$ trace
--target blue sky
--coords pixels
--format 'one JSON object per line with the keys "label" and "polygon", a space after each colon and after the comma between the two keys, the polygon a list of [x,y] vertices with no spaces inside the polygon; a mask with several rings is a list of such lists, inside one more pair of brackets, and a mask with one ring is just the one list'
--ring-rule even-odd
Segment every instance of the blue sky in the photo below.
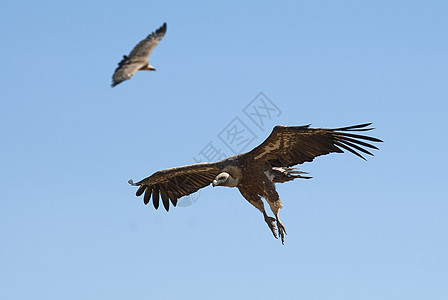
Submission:
{"label": "blue sky", "polygon": [[[447,1],[283,1],[280,5],[270,1],[231,2],[227,3],[146,1],[6,2],[0,4],[0,54],[2,59],[0,127],[1,149],[0,193],[2,206],[0,213],[0,298],[5,299],[275,299],[448,299],[448,262],[446,178],[448,74]],[[160,169],[192,163],[209,141],[231,155],[217,135],[237,116],[256,136],[246,150],[262,142],[274,125],[305,125],[330,128],[372,122],[376,129],[371,134],[385,141],[367,162],[349,154],[331,154],[299,167],[315,178],[277,185],[284,207],[279,214],[288,232],[284,246],[272,237],[259,212],[242,198],[236,189],[206,187],[187,206],[158,212],[135,196],[135,188],[128,185],[127,179],[139,180]],[[111,76],[122,55],[165,21],[168,25],[167,34],[150,58],[158,72],[139,72],[133,79],[111,89]],[[242,111],[262,91],[280,110],[260,130]]]}

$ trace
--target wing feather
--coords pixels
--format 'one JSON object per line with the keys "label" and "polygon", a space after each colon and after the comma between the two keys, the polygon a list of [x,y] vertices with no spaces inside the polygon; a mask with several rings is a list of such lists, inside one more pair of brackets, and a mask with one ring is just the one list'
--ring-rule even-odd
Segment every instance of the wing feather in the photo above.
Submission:
{"label": "wing feather", "polygon": [[176,207],[177,203],[177,197],[174,191],[170,190],[168,190],[168,195],[173,206]]}
{"label": "wing feather", "polygon": [[128,80],[132,78],[138,70],[146,64],[145,62],[131,62],[130,60],[126,60],[116,69],[113,75],[113,80],[112,87],[113,87],[126,80]]}
{"label": "wing feather", "polygon": [[146,189],[146,187],[144,186],[140,186],[136,193],[136,196],[141,196]]}
{"label": "wing feather", "polygon": [[157,210],[159,206],[159,189],[157,185],[155,185],[152,190],[153,202],[154,208]]}
{"label": "wing feather", "polygon": [[[367,143],[360,140],[355,139],[347,137],[344,137],[344,140],[359,144],[359,145],[363,145],[362,146],[374,149],[379,150],[378,147],[375,146]],[[340,139],[339,137],[336,139]]]}
{"label": "wing feather", "polygon": [[315,157],[332,153],[342,153],[344,149],[358,156],[363,159],[366,159],[359,152],[369,155],[374,155],[363,147],[378,149],[377,147],[364,141],[375,142],[383,142],[379,139],[364,135],[351,133],[351,132],[368,131],[374,128],[367,128],[372,123],[366,123],[357,125],[332,129],[328,129],[310,128],[309,125],[301,126],[276,126],[266,140],[261,144],[244,155],[251,155],[256,160],[266,160],[274,167],[289,167],[306,162],[311,162]]}
{"label": "wing feather", "polygon": [[160,193],[162,200],[163,205],[166,211],[168,212],[169,210],[169,202],[168,193],[165,185],[162,184],[161,186]]}
{"label": "wing feather", "polygon": [[359,146],[354,143],[350,142],[346,140],[340,140],[338,139],[340,142],[348,146],[349,147],[353,148],[366,154],[373,156],[373,154],[367,150]]}
{"label": "wing feather", "polygon": [[164,208],[169,212],[169,201],[176,207],[178,198],[191,194],[204,187],[210,184],[213,180],[222,170],[222,162],[208,163],[202,163],[167,169],[161,170],[142,180],[134,184],[131,180],[129,182],[133,185],[139,186],[136,195],[139,196],[145,191],[144,202],[146,204],[150,202],[151,193],[155,209],[158,209],[159,205],[159,194],[160,194]]}
{"label": "wing feather", "polygon": [[143,187],[146,191],[144,197],[144,201],[145,205],[149,203],[152,191],[152,187],[143,186],[139,187],[141,188]]}
{"label": "wing feather", "polygon": [[150,55],[153,50],[163,38],[166,32],[166,23],[164,23],[161,27],[154,32],[150,34],[143,40],[136,45],[128,56],[132,59],[140,59],[138,58],[148,61]]}

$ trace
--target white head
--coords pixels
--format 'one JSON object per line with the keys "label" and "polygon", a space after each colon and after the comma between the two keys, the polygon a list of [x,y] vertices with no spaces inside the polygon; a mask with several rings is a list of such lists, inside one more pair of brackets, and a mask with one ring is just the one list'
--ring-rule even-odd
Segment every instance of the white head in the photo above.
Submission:
{"label": "white head", "polygon": [[237,180],[230,175],[230,174],[226,172],[223,172],[216,176],[212,183],[213,186],[219,186],[236,187],[238,184],[238,180]]}

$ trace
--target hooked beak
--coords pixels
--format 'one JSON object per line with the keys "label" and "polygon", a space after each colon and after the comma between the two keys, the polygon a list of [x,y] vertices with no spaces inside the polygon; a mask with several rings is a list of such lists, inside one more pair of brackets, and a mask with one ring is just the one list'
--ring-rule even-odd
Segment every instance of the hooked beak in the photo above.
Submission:
{"label": "hooked beak", "polygon": [[218,182],[215,180],[212,181],[212,186],[214,187],[218,185]]}

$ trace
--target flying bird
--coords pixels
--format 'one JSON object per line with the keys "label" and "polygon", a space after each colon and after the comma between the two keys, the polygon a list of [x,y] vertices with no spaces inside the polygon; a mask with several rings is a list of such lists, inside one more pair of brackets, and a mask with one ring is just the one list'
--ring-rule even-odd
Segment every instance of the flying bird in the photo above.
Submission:
{"label": "flying bird", "polygon": [[149,64],[149,56],[153,50],[163,38],[165,34],[166,30],[166,22],[161,27],[154,32],[150,34],[143,40],[137,44],[128,56],[124,55],[122,61],[120,61],[112,77],[113,81],[112,86],[113,87],[126,80],[131,79],[138,70],[153,71],[157,70]]}
{"label": "flying bird", "polygon": [[[139,196],[144,193],[144,204],[148,204],[152,195],[154,208],[158,209],[161,196],[163,207],[169,212],[169,202],[176,206],[178,199],[184,196],[191,194],[208,185],[234,187],[238,188],[242,196],[260,211],[263,215],[264,219],[275,238],[280,237],[283,244],[286,232],[285,227],[279,219],[279,211],[283,206],[275,187],[275,183],[282,183],[299,178],[310,179],[307,173],[290,167],[312,161],[317,157],[331,153],[341,153],[346,150],[365,160],[362,154],[373,155],[367,148],[375,149],[379,148],[367,142],[383,142],[379,139],[357,133],[374,129],[368,127],[372,123],[367,123],[353,126],[331,129],[309,128],[310,125],[300,126],[275,126],[272,132],[264,142],[247,153],[232,156],[220,161],[195,164],[161,170],[138,182],[129,181],[130,185],[139,186],[135,195]],[[275,218],[268,216],[265,210],[262,198],[268,203]]]}

